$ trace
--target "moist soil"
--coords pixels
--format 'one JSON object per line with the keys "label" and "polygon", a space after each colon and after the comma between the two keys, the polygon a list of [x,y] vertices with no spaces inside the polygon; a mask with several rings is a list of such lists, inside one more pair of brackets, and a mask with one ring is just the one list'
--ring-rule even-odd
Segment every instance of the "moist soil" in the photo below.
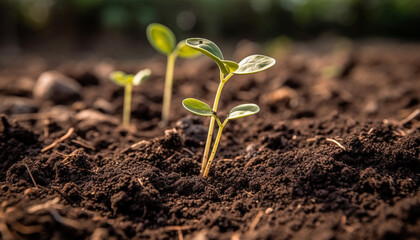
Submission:
{"label": "moist soil", "polygon": [[[337,47],[331,42],[298,43],[290,50],[273,53],[278,63],[267,72],[246,76],[235,76],[228,81],[222,94],[218,115],[223,116],[235,105],[249,102],[258,104],[262,109],[257,115],[228,122],[208,178],[198,177],[209,119],[190,115],[181,105],[182,98],[193,97],[212,103],[218,84],[218,67],[206,57],[177,62],[170,125],[159,126],[166,58],[158,56],[145,60],[105,60],[88,56],[58,59],[35,55],[25,55],[2,60],[0,93],[2,110],[0,125],[0,181],[1,185],[0,232],[2,239],[307,239],[420,239],[420,126],[418,110],[420,106],[420,45],[375,40],[355,43],[349,47]],[[83,85],[80,95],[60,104],[34,98],[31,91],[38,77],[45,70],[57,70]],[[120,127],[124,90],[106,79],[110,71],[116,69],[133,73],[145,67],[152,68],[153,74],[145,84],[134,88],[131,127]],[[232,58],[237,61],[242,57],[260,51],[254,43],[246,42],[237,46]],[[27,105],[19,108],[12,104],[16,99],[25,100]],[[55,146],[44,149],[62,137]]]}

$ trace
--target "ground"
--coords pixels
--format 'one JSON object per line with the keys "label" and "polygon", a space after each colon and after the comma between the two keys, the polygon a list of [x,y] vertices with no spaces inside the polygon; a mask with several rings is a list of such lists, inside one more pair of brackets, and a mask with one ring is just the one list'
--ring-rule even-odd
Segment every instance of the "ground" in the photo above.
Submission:
{"label": "ground", "polygon": [[[272,52],[278,63],[268,71],[253,75],[231,77],[223,91],[218,115],[224,116],[234,105],[250,102],[258,104],[262,111],[255,116],[230,121],[226,127],[208,179],[198,176],[209,119],[192,115],[182,108],[181,100],[191,96],[211,104],[218,85],[218,70],[216,65],[205,57],[177,62],[170,126],[159,126],[166,58],[159,55],[146,60],[116,60],[91,57],[61,58],[29,54],[2,59],[0,74],[1,121],[0,126],[0,181],[1,185],[0,232],[2,239],[293,239],[420,239],[420,44],[373,40],[342,44],[331,41],[295,43],[292,49]],[[59,103],[33,97],[34,84],[39,75],[46,70],[55,70],[78,81],[81,86],[80,93]],[[145,67],[151,68],[153,75],[145,84],[134,88],[131,128],[120,127],[124,89],[113,84],[107,77],[110,71],[116,69],[133,73]],[[253,43],[243,41],[231,56],[237,61],[249,54],[257,53],[261,50]]]}

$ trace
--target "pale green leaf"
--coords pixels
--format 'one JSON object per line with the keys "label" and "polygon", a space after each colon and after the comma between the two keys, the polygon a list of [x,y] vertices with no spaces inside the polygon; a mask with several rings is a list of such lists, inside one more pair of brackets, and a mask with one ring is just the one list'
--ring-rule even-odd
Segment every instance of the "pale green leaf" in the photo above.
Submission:
{"label": "pale green leaf", "polygon": [[261,55],[252,55],[245,58],[239,63],[239,68],[233,73],[235,74],[242,75],[255,73],[263,71],[271,67],[275,64],[276,60],[272,58],[267,56]]}
{"label": "pale green leaf", "polygon": [[217,45],[211,41],[203,38],[190,38],[186,40],[187,45],[201,52],[209,57],[216,62],[220,69],[223,74],[228,74],[230,70],[226,69],[225,65],[222,61],[223,57],[222,53]]}
{"label": "pale green leaf", "polygon": [[239,67],[238,63],[237,63],[233,61],[226,60],[222,60],[222,61],[225,65],[225,66],[229,71],[230,73],[235,72],[238,68]]}
{"label": "pale green leaf", "polygon": [[148,26],[146,31],[147,35],[147,37],[150,43],[155,49],[163,54],[168,55],[172,53],[174,51],[176,43],[176,39],[173,32],[168,28],[165,26],[161,24],[155,23],[153,23]]}
{"label": "pale green leaf", "polygon": [[120,86],[125,86],[127,83],[126,74],[124,72],[120,71],[113,71],[115,72],[111,72],[111,74],[109,76],[111,80],[111,81]]}
{"label": "pale green leaf", "polygon": [[137,86],[138,85],[142,84],[143,82],[147,80],[147,79],[151,74],[151,70],[149,69],[144,69],[140,71],[134,76],[133,81],[133,85]]}
{"label": "pale green leaf", "polygon": [[210,106],[207,104],[199,100],[192,98],[187,98],[182,101],[182,106],[183,104],[184,108],[193,113],[198,115],[205,116],[212,116],[213,114],[213,112]]}
{"label": "pale green leaf", "polygon": [[184,41],[179,42],[177,46],[178,52],[178,56],[184,58],[194,58],[202,54],[201,53],[201,52],[187,45],[184,39]]}
{"label": "pale green leaf", "polygon": [[227,118],[228,120],[236,119],[244,117],[258,113],[260,110],[260,108],[255,104],[241,104],[243,105],[239,105],[231,109]]}

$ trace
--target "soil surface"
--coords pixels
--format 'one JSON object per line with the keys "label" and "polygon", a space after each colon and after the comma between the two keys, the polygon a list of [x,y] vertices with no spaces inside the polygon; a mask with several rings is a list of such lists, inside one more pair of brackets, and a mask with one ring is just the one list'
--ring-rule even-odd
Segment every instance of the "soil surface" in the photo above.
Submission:
{"label": "soil surface", "polygon": [[[230,121],[226,127],[209,177],[205,179],[198,176],[209,119],[190,115],[181,105],[182,98],[193,97],[212,103],[218,84],[218,67],[206,57],[177,62],[170,127],[159,127],[165,67],[165,57],[156,56],[146,61],[102,59],[86,56],[73,59],[60,59],[34,55],[25,55],[2,60],[0,71],[0,180],[1,186],[0,229],[1,239],[312,239],[420,239],[420,51],[420,45],[377,41],[342,44],[324,41],[301,44],[297,43],[290,49],[274,52],[278,64],[266,72],[247,76],[233,76],[224,88],[218,114],[223,116],[235,105],[249,102],[258,104],[262,111],[255,116]],[[46,99],[34,97],[33,90],[38,76],[48,70],[56,70],[81,84],[81,92],[59,103]],[[134,88],[131,128],[120,127],[123,99],[123,89],[111,83],[107,77],[110,71],[116,69],[133,73],[145,67],[151,68],[153,75],[145,84]],[[243,41],[229,58],[238,61],[246,55],[262,52],[255,44]]]}

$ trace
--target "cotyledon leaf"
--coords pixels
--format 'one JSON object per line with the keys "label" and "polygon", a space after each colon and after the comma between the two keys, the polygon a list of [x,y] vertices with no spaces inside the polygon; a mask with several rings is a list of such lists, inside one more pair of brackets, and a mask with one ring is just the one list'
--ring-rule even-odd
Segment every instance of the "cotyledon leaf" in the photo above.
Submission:
{"label": "cotyledon leaf", "polygon": [[252,55],[245,58],[241,61],[240,61],[238,65],[239,65],[238,69],[233,73],[235,74],[242,75],[255,73],[263,71],[271,67],[275,64],[276,60],[272,58],[267,56],[261,55]]}
{"label": "cotyledon leaf", "polygon": [[231,109],[227,118],[228,120],[236,119],[244,117],[258,113],[260,110],[260,108],[255,104],[241,104]]}
{"label": "cotyledon leaf", "polygon": [[127,76],[124,72],[120,71],[113,71],[115,72],[111,72],[109,76],[111,81],[120,86],[125,86],[127,83]]}
{"label": "cotyledon leaf", "polygon": [[222,53],[217,45],[211,41],[203,38],[188,38],[186,41],[187,45],[201,52],[209,57],[217,63],[219,67],[223,74],[228,74],[230,70],[226,69],[225,65],[222,61],[223,57]]}
{"label": "cotyledon leaf", "polygon": [[213,112],[210,106],[207,104],[197,99],[191,98],[187,98],[182,101],[182,106],[183,104],[184,108],[193,113],[198,115],[205,116],[212,116],[213,114]]}
{"label": "cotyledon leaf", "polygon": [[184,39],[184,41],[179,42],[177,45],[178,52],[178,56],[184,58],[193,58],[198,56],[202,54],[201,52],[187,45]]}
{"label": "cotyledon leaf", "polygon": [[168,55],[172,53],[174,51],[176,43],[176,39],[174,34],[170,29],[165,26],[161,24],[155,23],[151,23],[153,24],[148,25],[146,32],[147,37],[150,43],[155,49],[163,54]]}
{"label": "cotyledon leaf", "polygon": [[142,84],[151,74],[151,70],[149,69],[144,69],[140,71],[134,76],[133,81],[133,85],[137,86],[138,85]]}

